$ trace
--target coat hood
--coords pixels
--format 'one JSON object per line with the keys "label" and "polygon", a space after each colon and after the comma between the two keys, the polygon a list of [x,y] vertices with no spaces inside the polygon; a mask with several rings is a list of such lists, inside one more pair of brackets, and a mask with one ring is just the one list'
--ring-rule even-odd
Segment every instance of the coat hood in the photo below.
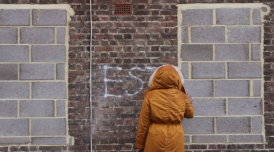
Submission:
{"label": "coat hood", "polygon": [[184,78],[179,68],[172,65],[165,65],[156,69],[150,77],[149,82],[149,88],[145,91],[145,95],[146,94],[150,91],[158,89],[176,89],[180,90],[185,93],[184,86],[183,88]]}

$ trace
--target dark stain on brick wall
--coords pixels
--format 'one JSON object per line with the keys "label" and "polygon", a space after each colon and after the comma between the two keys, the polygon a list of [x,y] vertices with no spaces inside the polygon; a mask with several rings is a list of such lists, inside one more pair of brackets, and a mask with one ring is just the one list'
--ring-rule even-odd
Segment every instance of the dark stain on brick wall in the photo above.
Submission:
{"label": "dark stain on brick wall", "polygon": [[[93,151],[135,151],[134,143],[140,109],[144,97],[141,90],[138,94],[131,96],[123,95],[127,89],[129,93],[136,92],[136,87],[140,86],[140,82],[128,77],[128,74],[133,67],[137,67],[144,69],[149,66],[156,67],[164,63],[177,64],[177,22],[177,9],[176,4],[195,3],[243,3],[262,2],[268,5],[273,9],[270,15],[266,16],[265,31],[265,42],[264,55],[265,63],[264,67],[265,89],[265,118],[266,144],[204,144],[186,145],[186,152],[232,152],[236,151],[247,152],[274,152],[274,137],[273,117],[274,107],[274,53],[273,49],[274,27],[273,21],[274,17],[274,4],[273,0],[92,0],[93,36],[92,46],[93,62],[92,80],[93,84],[93,94],[92,98],[93,116],[92,125],[93,147]],[[86,152],[90,151],[90,138],[89,105],[89,43],[90,39],[89,10],[89,0],[0,0],[0,4],[58,4],[69,3],[76,13],[72,18],[70,25],[69,71],[69,134],[75,138],[75,145],[71,146],[11,146],[9,151],[55,151],[68,150],[78,152]],[[118,78],[126,82],[123,84],[119,84],[112,82],[107,83],[110,93],[118,95],[122,93],[122,97],[104,97],[105,90],[104,77],[104,65],[111,67],[120,67],[124,70],[108,70],[108,79],[116,79]],[[130,16],[113,16],[113,2],[118,3],[132,3],[133,7],[133,14]],[[150,73],[149,71],[135,70],[131,73],[142,80],[146,87]],[[0,151],[8,151],[8,147],[0,147]]]}

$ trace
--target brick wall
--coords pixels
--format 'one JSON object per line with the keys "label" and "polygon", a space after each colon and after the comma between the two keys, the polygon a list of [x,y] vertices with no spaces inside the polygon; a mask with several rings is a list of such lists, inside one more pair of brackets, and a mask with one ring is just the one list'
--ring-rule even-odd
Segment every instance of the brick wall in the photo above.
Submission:
{"label": "brick wall", "polygon": [[[115,97],[108,97],[106,101],[105,98],[101,97],[95,98],[95,102],[94,107],[96,107],[94,113],[94,117],[96,120],[100,119],[105,121],[97,121],[93,125],[98,126],[98,130],[95,126],[95,131],[93,131],[93,147],[95,151],[103,151],[101,150],[110,151],[133,151],[134,147],[134,141],[136,129],[135,127],[138,121],[136,114],[138,112],[137,108],[131,107],[133,103],[134,107],[135,105],[140,106],[140,102],[143,97],[141,94],[135,104],[134,100],[138,97],[128,98],[127,96],[123,96],[123,98],[114,96]],[[207,152],[212,151],[216,152],[223,151],[272,151],[272,137],[271,139],[272,131],[271,126],[273,118],[271,105],[268,105],[274,100],[270,98],[272,89],[270,87],[272,83],[268,83],[273,80],[273,74],[270,68],[271,62],[270,52],[267,56],[265,52],[271,51],[271,47],[266,46],[264,50],[264,57],[269,59],[264,63],[269,66],[264,66],[264,75],[266,83],[265,92],[267,98],[264,106],[260,105],[261,101],[259,97],[257,101],[250,101],[257,103],[255,106],[258,106],[257,111],[259,111],[258,117],[253,118],[253,123],[254,129],[258,127],[260,131],[260,124],[262,112],[262,107],[264,107],[264,112],[266,128],[265,134],[266,134],[265,138],[266,142],[262,144],[262,136],[260,135],[256,139],[248,138],[253,140],[253,143],[243,144],[243,140],[244,141],[248,140],[245,138],[235,138],[235,141],[232,135],[229,143],[220,143],[221,137],[214,140],[218,140],[218,144],[214,143],[206,144],[204,142],[203,137],[199,137],[196,141],[203,140],[201,144],[197,143],[187,144],[186,147],[187,151],[196,152],[200,152],[204,151]],[[176,1],[167,0],[165,1],[132,1],[134,10],[133,16],[134,14],[136,18],[143,18],[143,24],[145,24],[149,19],[152,14],[154,19],[159,18],[164,20],[158,20],[165,23],[165,13],[170,14],[174,14],[174,18],[176,14],[175,10],[162,11],[162,9],[168,8],[167,6],[171,5],[170,9],[171,8],[175,7]],[[272,44],[270,32],[271,32],[270,24],[271,14],[265,17],[266,22],[264,28],[265,26],[265,34],[263,43],[266,45],[270,45]],[[185,0],[178,3],[225,3],[223,2],[232,3],[251,3],[254,1],[225,1],[223,0],[219,1],[211,0],[213,1],[203,0]],[[134,22],[125,20],[124,17],[119,17],[120,21],[123,21],[118,29],[123,28],[131,28],[138,29],[138,35],[139,33],[139,28]],[[110,13],[106,13],[97,19],[99,23],[107,22],[111,26],[115,26],[115,22],[112,22]],[[116,67],[116,66],[121,67],[120,64],[125,63],[124,60],[119,60],[122,62],[115,64],[115,60],[111,63],[112,52],[108,52],[109,57],[107,59],[105,63],[109,63],[109,65]],[[114,39],[116,34],[119,34],[120,30],[114,30],[114,32],[112,28],[104,27],[109,29],[107,34],[109,39],[111,39],[110,42]],[[117,95],[119,94],[118,90],[120,90],[120,93],[124,91],[114,87],[117,82],[108,82],[110,87],[114,88],[112,94]],[[112,79],[117,79],[117,76],[120,80],[123,76],[118,74],[119,70],[115,71],[108,76]],[[208,118],[213,120],[207,120],[207,118],[202,118],[197,125],[208,123],[213,124],[214,118]],[[154,47],[159,49],[164,44],[159,43],[159,44],[152,45],[151,49],[147,51],[154,51]],[[97,44],[102,45],[103,40],[98,40],[96,35],[94,41],[96,41],[95,50],[96,51]],[[210,102],[214,103],[219,104],[226,102],[220,99],[216,99]],[[241,117],[235,122],[245,119],[247,123],[251,123],[250,118]],[[104,31],[101,26],[97,26],[102,28],[95,31],[100,33],[96,34],[97,35],[102,34],[101,31]],[[242,130],[250,132],[251,134],[250,126],[247,125],[247,128]],[[133,36],[136,30],[132,30],[127,33]],[[146,38],[153,39],[153,33],[151,33],[150,36],[144,37]],[[145,66],[153,66],[154,62],[152,61]],[[256,97],[261,95],[256,94],[256,90],[252,91]],[[106,14],[110,20],[104,21]],[[248,55],[248,60],[252,61],[254,59]],[[250,90],[246,90],[247,94],[250,98]],[[100,15],[101,11],[98,11],[93,14]],[[144,73],[145,77],[141,80],[147,81],[147,77]],[[273,6],[266,1],[264,1],[266,5]],[[109,4],[108,0],[100,3]],[[104,94],[103,89],[102,87],[101,95],[102,97]],[[261,77],[261,75],[257,76],[253,76],[258,78],[258,81]],[[119,54],[124,53],[124,50],[120,50]],[[151,8],[156,8],[161,10],[151,10]],[[157,53],[160,53],[164,50],[160,49]],[[98,89],[102,85],[94,86]],[[220,106],[216,105],[220,108],[224,108],[226,106]],[[225,137],[223,142],[227,142],[227,138]],[[143,43],[147,46],[152,43]],[[169,28],[172,29],[177,23],[175,24]],[[195,100],[198,102],[204,102],[201,100]],[[142,9],[147,9],[142,12],[138,12],[142,10]],[[197,78],[201,79],[198,73]],[[142,16],[136,15],[140,13],[142,14]],[[222,66],[224,65],[218,64],[216,66]],[[155,24],[150,23],[151,27]],[[251,39],[256,38],[252,35]],[[162,57],[154,55],[153,57]],[[256,62],[261,61],[256,59],[255,58]],[[257,80],[253,85],[257,86],[256,85]],[[256,87],[254,89],[258,89],[261,87]],[[232,100],[228,102],[237,102]],[[255,123],[257,119],[258,118],[258,122],[259,123]],[[188,88],[195,91],[189,86]],[[224,126],[225,130],[229,129]],[[138,4],[134,3],[136,2],[141,2]],[[98,54],[98,58],[102,56]],[[184,73],[187,72],[183,68]],[[223,77],[223,75],[215,77]],[[112,43],[109,43],[110,48]],[[205,81],[204,85],[208,84]],[[250,81],[250,77],[248,83],[252,82]],[[131,120],[133,120],[133,127]],[[115,51],[116,50],[109,50],[115,52]],[[112,31],[115,34],[111,34]],[[117,43],[120,45],[123,43]],[[152,56],[146,56],[152,58]],[[189,73],[189,74],[191,78],[191,73]],[[98,106],[101,109],[97,109]],[[223,109],[221,112],[225,112]],[[224,121],[228,121],[225,118]],[[96,25],[97,22],[93,23]],[[113,35],[114,37],[108,36]],[[98,0],[97,4],[100,2]],[[176,33],[178,31],[175,29]],[[177,47],[175,43],[174,46]],[[260,71],[260,66],[258,70]],[[233,140],[233,143],[230,141]],[[202,19],[198,21],[202,21]],[[257,21],[253,19],[251,20]],[[259,43],[263,41],[259,41]],[[236,55],[234,56],[240,57]],[[231,76],[230,74],[228,78]],[[210,95],[210,91],[208,94]],[[258,124],[259,126],[255,126]],[[101,43],[97,42],[100,41]],[[252,45],[251,50],[252,52]],[[204,128],[200,129],[203,130]]]}
{"label": "brick wall", "polygon": [[175,4],[170,1],[154,1],[150,3],[146,0],[131,0],[126,1],[118,1],[125,3],[132,3],[133,11],[131,16],[116,16],[112,15],[113,1],[96,1],[93,11],[95,16],[93,25],[94,35],[93,46],[94,50],[93,62],[95,63],[93,73],[93,91],[94,95],[93,102],[93,115],[94,119],[93,126],[93,149],[96,151],[134,151],[135,147],[134,144],[139,114],[143,98],[143,92],[147,87],[147,82],[154,68],[166,63],[177,65],[177,8]]}
{"label": "brick wall", "polygon": [[[129,16],[117,17],[112,15],[113,4],[113,0],[93,0],[93,40],[93,92],[93,120],[92,124],[93,132],[93,147],[94,151],[134,151],[134,147],[136,128],[138,120],[138,115],[143,98],[142,91],[139,91],[142,85],[145,90],[147,81],[153,67],[158,66],[163,63],[177,64],[177,21],[177,9],[176,4],[181,3],[242,3],[263,2],[268,5],[274,7],[270,0],[192,0],[118,0],[114,2],[131,2],[133,5],[133,15]],[[69,135],[74,137],[75,141],[73,146],[1,146],[0,151],[80,151],[82,152],[89,151],[90,135],[89,110],[89,41],[90,37],[89,30],[89,0],[0,0],[0,4],[27,4],[31,3],[48,4],[56,4],[69,3],[75,12],[70,23],[69,62],[69,80],[68,121]],[[271,136],[273,135],[273,81],[273,68],[272,39],[273,35],[272,22],[273,16],[272,13],[264,18],[267,20],[264,27],[265,31],[264,50],[265,67],[264,65],[265,92],[264,96],[265,102],[265,112],[266,144],[198,144],[186,145],[187,151],[204,152],[212,151],[216,152],[225,151],[255,151],[270,152],[274,141]],[[105,96],[105,70],[107,73],[106,78],[109,80],[119,80],[116,82],[107,82],[108,88],[107,93],[115,96]],[[121,93],[130,95],[120,97]],[[140,66],[140,70],[131,68]],[[124,83],[119,83],[121,79]]]}

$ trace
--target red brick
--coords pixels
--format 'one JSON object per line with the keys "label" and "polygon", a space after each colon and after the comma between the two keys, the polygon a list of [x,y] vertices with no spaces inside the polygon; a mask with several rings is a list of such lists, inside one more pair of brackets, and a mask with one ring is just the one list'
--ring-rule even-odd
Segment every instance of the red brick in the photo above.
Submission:
{"label": "red brick", "polygon": [[162,11],[159,13],[162,15],[176,15],[177,13],[177,8],[176,10]]}
{"label": "red brick", "polygon": [[133,59],[133,62],[136,63],[150,63],[150,59]]}
{"label": "red brick", "polygon": [[100,17],[100,21],[108,21],[110,19],[107,17]]}
{"label": "red brick", "polygon": [[96,46],[95,51],[113,51],[113,47],[97,47]]}
{"label": "red brick", "polygon": [[[163,17],[161,16],[150,16],[146,18],[148,22],[149,21],[162,21],[163,19]],[[177,18],[176,17],[176,19],[177,19]]]}
{"label": "red brick", "polygon": [[119,29],[119,31],[117,32],[122,33],[135,33],[137,31],[134,29]]}
{"label": "red brick", "polygon": [[177,26],[177,22],[162,22],[161,25],[161,27],[173,27]]}
{"label": "red brick", "polygon": [[87,147],[88,146],[83,146],[75,145],[73,146],[69,146],[69,150],[88,150]]}
{"label": "red brick", "polygon": [[145,23],[134,23],[134,26],[137,27],[150,27],[152,23],[147,22]]}
{"label": "red brick", "polygon": [[124,124],[127,125],[131,124],[132,126],[132,120],[124,120]]}
{"label": "red brick", "polygon": [[136,17],[132,16],[124,16],[120,17],[116,20],[119,21],[135,21],[136,19]]}
{"label": "red brick", "polygon": [[132,3],[148,3],[148,0],[133,0]]}
{"label": "red brick", "polygon": [[136,57],[136,53],[134,52],[130,52],[128,53],[121,53],[120,52],[119,57]]}
{"label": "red brick", "polygon": [[150,35],[148,34],[135,34],[137,35],[133,35],[133,39],[149,39],[150,37]]}
{"label": "red brick", "polygon": [[164,29],[162,28],[149,28],[148,30],[147,28],[147,33],[160,33],[164,32]]}
{"label": "red brick", "polygon": [[96,35],[96,39],[113,39],[113,35]]}
{"label": "red brick", "polygon": [[135,15],[149,15],[150,13],[150,11],[138,11],[133,14]]}
{"label": "red brick", "polygon": [[177,0],[160,0],[160,3],[171,3],[176,4],[177,2]]}
{"label": "red brick", "polygon": [[117,40],[118,44],[123,46],[124,45],[135,45],[136,43],[136,41],[134,40]]}
{"label": "red brick", "polygon": [[122,27],[123,25],[123,23],[114,23],[114,27]]}
{"label": "red brick", "polygon": [[149,41],[148,40],[147,45],[164,45],[164,41]]}
{"label": "red brick", "polygon": [[189,149],[207,149],[207,145],[201,145],[203,144],[199,145],[189,145]]}
{"label": "red brick", "polygon": [[114,146],[112,145],[97,145],[96,148],[98,150],[113,150],[114,148]]}
{"label": "red brick", "polygon": [[85,39],[86,38],[86,34],[70,34],[70,39]]}

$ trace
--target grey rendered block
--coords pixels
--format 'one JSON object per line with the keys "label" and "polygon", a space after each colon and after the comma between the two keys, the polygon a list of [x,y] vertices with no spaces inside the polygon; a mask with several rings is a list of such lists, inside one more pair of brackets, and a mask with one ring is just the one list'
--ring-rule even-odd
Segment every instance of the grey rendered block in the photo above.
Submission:
{"label": "grey rendered block", "polygon": [[188,27],[182,27],[182,43],[188,43],[189,42],[188,33]]}
{"label": "grey rendered block", "polygon": [[0,25],[3,26],[26,26],[30,25],[30,10],[20,10],[12,9],[8,10],[9,9],[5,10],[0,10],[0,16],[1,20]]}
{"label": "grey rendered block", "polygon": [[262,133],[262,126],[263,128],[262,117],[260,116],[254,116],[256,117],[252,117],[252,132],[255,133]]}
{"label": "grey rendered block", "polygon": [[261,80],[253,80],[253,90],[254,96],[261,96]]}
{"label": "grey rendered block", "polygon": [[209,63],[196,62],[192,63],[192,79],[196,79],[211,78],[225,78],[226,72],[225,67],[225,63],[220,62],[210,63]]}
{"label": "grey rendered block", "polygon": [[0,119],[0,127],[1,125],[0,134],[2,136],[24,136],[29,135],[29,120],[27,119]]}
{"label": "grey rendered block", "polygon": [[219,61],[222,60],[249,60],[249,45],[247,44],[216,44],[215,47],[215,60]]}
{"label": "grey rendered block", "polygon": [[41,9],[39,10],[32,10],[32,17],[33,25],[44,26],[51,26],[66,25],[67,23],[67,11],[65,10],[49,10]]}
{"label": "grey rendered block", "polygon": [[227,66],[228,66],[228,78],[261,78],[262,76],[262,67],[260,62],[255,62],[257,63],[251,62],[229,62]]}
{"label": "grey rendered block", "polygon": [[195,143],[216,143],[225,142],[227,141],[226,136],[227,135],[195,135],[193,136],[192,137],[192,142]]}
{"label": "grey rendered block", "polygon": [[56,64],[56,79],[59,80],[65,80],[65,64],[61,63],[60,64]]}
{"label": "grey rendered block", "polygon": [[65,82],[32,82],[32,98],[47,98],[51,99],[58,98],[66,98],[67,96],[67,87]]}
{"label": "grey rendered block", "polygon": [[30,83],[28,82],[0,82],[0,99],[10,99],[25,98],[29,98],[30,92]]}
{"label": "grey rendered block", "polygon": [[18,65],[16,64],[0,64],[0,80],[18,80]]}
{"label": "grey rendered block", "polygon": [[69,138],[69,145],[74,145],[73,142],[74,142],[74,138]]}
{"label": "grey rendered block", "polygon": [[31,143],[35,145],[62,145],[66,144],[66,138],[64,137],[35,137],[31,138]]}
{"label": "grey rendered block", "polygon": [[20,64],[20,79],[23,80],[53,80],[54,78],[54,64]]}
{"label": "grey rendered block", "polygon": [[212,25],[213,23],[213,10],[211,9],[191,9],[182,11],[181,10],[182,14],[182,25]]}
{"label": "grey rendered block", "polygon": [[192,99],[195,101],[192,104],[195,110],[195,115],[225,115],[226,113],[226,103],[225,99]]}
{"label": "grey rendered block", "polygon": [[216,9],[216,23],[220,25],[249,25],[250,23],[250,8],[246,8],[232,9],[227,9],[224,8],[220,9]]}
{"label": "grey rendered block", "polygon": [[182,26],[182,43],[188,43],[189,42],[188,35],[188,29],[185,25],[183,28]]}
{"label": "grey rendered block", "polygon": [[188,63],[184,62],[186,63],[182,63],[181,65],[181,69],[183,76],[185,79],[189,79],[189,72]]}
{"label": "grey rendered block", "polygon": [[54,28],[50,27],[24,27],[26,28],[21,28],[20,35],[20,39],[21,43],[28,44],[53,44],[55,41],[55,32]]}
{"label": "grey rendered block", "polygon": [[229,98],[228,101],[228,114],[231,115],[261,115],[262,113],[262,102],[261,98]]}
{"label": "grey rendered block", "polygon": [[247,143],[262,142],[263,142],[263,136],[261,135],[229,135],[228,138],[228,142],[236,142],[236,143],[240,142],[244,143],[242,142]]}
{"label": "grey rendered block", "polygon": [[242,43],[240,42],[248,43],[257,42],[261,42],[261,27],[259,26],[254,27],[248,26],[237,26],[235,27],[228,27],[228,42],[237,43]]}
{"label": "grey rendered block", "polygon": [[20,100],[20,116],[23,117],[53,117],[54,115],[54,101],[52,100]]}
{"label": "grey rendered block", "polygon": [[0,44],[17,44],[18,42],[18,28],[2,27],[0,29]]}
{"label": "grey rendered block", "polygon": [[208,27],[204,27],[200,26],[202,27],[191,27],[191,42],[194,43],[220,43],[225,42],[225,27],[221,26]]}
{"label": "grey rendered block", "polygon": [[66,112],[65,109],[66,111],[65,105],[66,107],[65,103],[66,105],[65,100],[57,100],[57,104],[56,102],[57,108],[57,116],[60,117],[65,117],[66,116]]}
{"label": "grey rendered block", "polygon": [[191,45],[187,44],[183,44],[181,47],[181,59],[184,61],[212,61],[213,59],[213,45],[211,44],[197,44]]}
{"label": "grey rendered block", "polygon": [[184,130],[185,134],[210,134],[214,133],[214,121],[213,117],[195,117],[191,119],[184,119],[182,123]]}
{"label": "grey rendered block", "polygon": [[8,45],[0,45],[0,62],[28,62],[29,60],[29,46],[25,45],[18,45],[14,46]]}
{"label": "grey rendered block", "polygon": [[252,48],[251,46],[252,50],[252,60],[260,60],[261,56],[261,50],[260,49],[261,45],[259,44],[252,44]]}
{"label": "grey rendered block", "polygon": [[66,119],[64,118],[49,118],[47,119],[32,119],[31,124],[31,135],[66,135]]}
{"label": "grey rendered block", "polygon": [[213,95],[213,81],[209,80],[202,81],[200,80],[186,80],[185,84],[184,85],[185,88],[187,93],[193,97],[212,97]]}
{"label": "grey rendered block", "polygon": [[66,62],[66,47],[63,45],[35,45],[33,46],[32,47],[32,61],[35,62]]}
{"label": "grey rendered block", "polygon": [[3,145],[18,144],[29,144],[30,142],[30,138],[28,137],[0,137],[0,144]]}
{"label": "grey rendered block", "polygon": [[0,100],[0,117],[17,117],[17,101],[15,100]]}
{"label": "grey rendered block", "polygon": [[248,96],[250,95],[249,88],[249,81],[247,80],[219,80],[215,81],[215,96],[218,97],[233,97]]}
{"label": "grey rendered block", "polygon": [[66,27],[57,27],[57,43],[60,44],[65,44],[66,36]]}
{"label": "grey rendered block", "polygon": [[253,14],[252,18],[253,20],[253,24],[257,25],[261,25],[262,24],[261,17],[262,19],[261,14],[261,10],[259,9],[254,9],[253,12],[252,16]]}
{"label": "grey rendered block", "polygon": [[217,133],[249,133],[251,132],[250,127],[251,126],[250,121],[250,117],[217,117],[216,123]]}
{"label": "grey rendered block", "polygon": [[185,135],[184,138],[184,142],[186,143],[190,143],[190,136]]}

